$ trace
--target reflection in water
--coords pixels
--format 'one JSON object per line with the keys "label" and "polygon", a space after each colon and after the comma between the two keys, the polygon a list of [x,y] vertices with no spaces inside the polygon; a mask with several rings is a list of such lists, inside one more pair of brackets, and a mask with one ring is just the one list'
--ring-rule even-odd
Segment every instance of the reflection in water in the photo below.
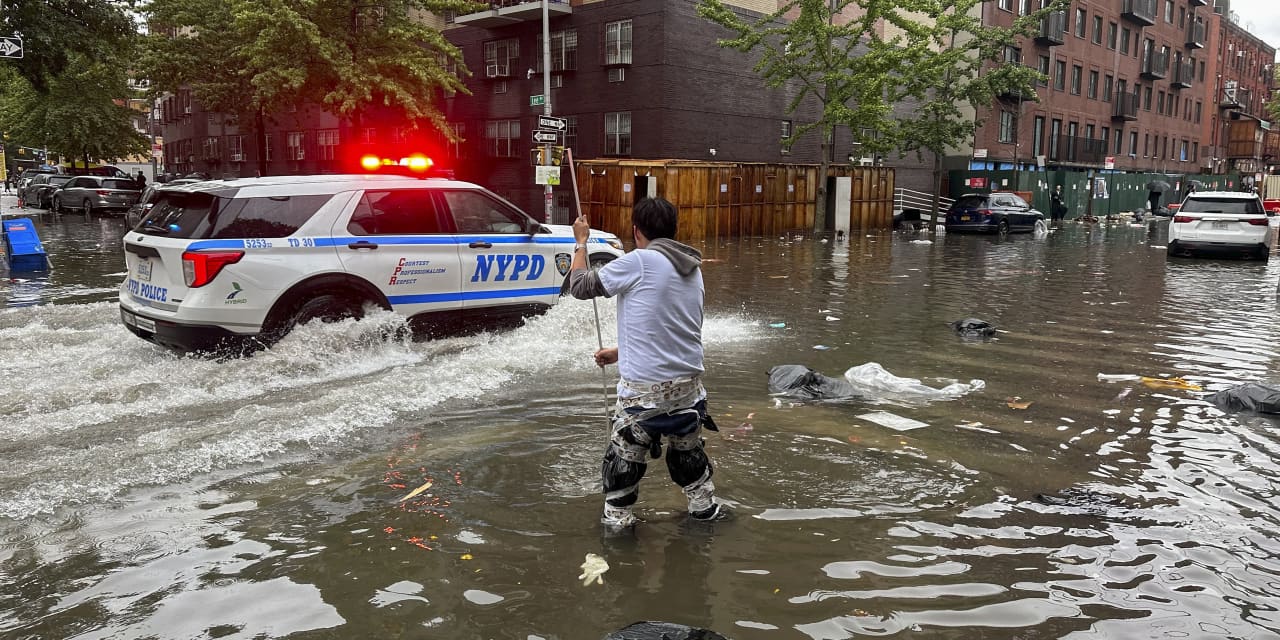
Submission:
{"label": "reflection in water", "polygon": [[[593,638],[646,618],[710,628],[730,637],[831,639],[902,634],[954,638],[1278,637],[1274,576],[1280,572],[1279,429],[1272,417],[1224,414],[1202,400],[1209,392],[1248,380],[1275,384],[1276,292],[1280,264],[1165,259],[1163,227],[1066,225],[1042,239],[941,235],[928,245],[907,236],[854,236],[844,243],[754,238],[706,247],[708,390],[722,434],[707,437],[719,489],[736,518],[711,525],[686,521],[682,496],[653,469],[638,511],[646,521],[631,536],[603,537],[598,529],[598,463],[605,442],[591,305],[570,300],[515,331],[424,343],[379,341],[387,316],[306,330],[250,360],[217,362],[178,358],[130,337],[118,325],[109,290],[75,303],[0,311],[0,366],[15,373],[0,408],[7,429],[0,437],[0,582],[0,635],[52,637],[351,637],[394,637]],[[776,401],[765,390],[769,366],[795,362],[832,375],[871,361],[902,377],[986,381],[986,389],[953,400],[906,406],[854,401],[806,404]],[[946,325],[967,316],[990,321],[999,331],[990,341],[963,341]],[[856,418],[881,409],[928,425],[902,433]],[[601,554],[611,566],[601,586],[576,580],[585,553]],[[1204,389],[1155,388],[1098,373],[1182,378]],[[68,281],[51,282],[41,301],[67,302]],[[607,342],[612,340],[613,308],[600,305]],[[120,277],[115,261],[85,279]],[[64,242],[88,248],[94,242],[70,232]]]}

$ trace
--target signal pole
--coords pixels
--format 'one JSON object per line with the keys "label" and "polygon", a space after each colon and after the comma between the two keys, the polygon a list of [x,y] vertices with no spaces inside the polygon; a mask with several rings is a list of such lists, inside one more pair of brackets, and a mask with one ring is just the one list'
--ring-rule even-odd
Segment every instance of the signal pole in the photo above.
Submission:
{"label": "signal pole", "polygon": [[[551,52],[549,22],[549,0],[542,0],[541,4],[542,20],[542,34],[543,86],[544,106],[543,113],[547,116],[552,116],[551,83],[550,79],[551,69]],[[544,220],[548,223],[554,223],[553,216],[553,187],[550,183],[544,186]],[[549,165],[551,160],[553,143],[548,143],[544,145],[543,156],[543,161]]]}

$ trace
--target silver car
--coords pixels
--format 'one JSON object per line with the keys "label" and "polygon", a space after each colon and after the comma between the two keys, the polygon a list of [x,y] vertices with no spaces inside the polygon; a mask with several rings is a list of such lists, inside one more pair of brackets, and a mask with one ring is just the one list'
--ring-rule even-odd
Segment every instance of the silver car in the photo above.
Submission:
{"label": "silver car", "polygon": [[33,177],[28,184],[19,191],[25,206],[46,209],[51,207],[53,194],[75,176],[56,174],[38,174]]}
{"label": "silver car", "polygon": [[53,195],[53,210],[59,213],[80,212],[90,216],[99,213],[115,212],[122,214],[138,201],[141,191],[141,185],[132,179],[100,176],[75,176]]}

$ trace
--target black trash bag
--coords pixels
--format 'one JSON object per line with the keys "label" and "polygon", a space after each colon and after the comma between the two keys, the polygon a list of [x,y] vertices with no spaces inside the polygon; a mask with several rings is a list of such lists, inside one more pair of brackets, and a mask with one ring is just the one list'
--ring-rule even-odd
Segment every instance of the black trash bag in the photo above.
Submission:
{"label": "black trash bag", "polygon": [[1248,411],[1260,413],[1280,414],[1280,388],[1272,387],[1256,383],[1246,383],[1217,392],[1206,398],[1222,411],[1231,412]]}
{"label": "black trash bag", "polygon": [[859,397],[853,386],[846,379],[829,377],[802,365],[787,364],[774,366],[768,371],[769,379],[768,385],[770,393],[802,400],[822,400],[849,399]]}
{"label": "black trash bag", "polygon": [[973,318],[967,318],[967,319],[955,321],[949,324],[957,334],[963,337],[989,337],[995,335],[996,331],[995,327],[989,323],[985,321]]}
{"label": "black trash bag", "polygon": [[708,629],[690,627],[685,625],[663,622],[644,621],[635,623],[617,631],[609,633],[603,640],[730,640],[724,636]]}

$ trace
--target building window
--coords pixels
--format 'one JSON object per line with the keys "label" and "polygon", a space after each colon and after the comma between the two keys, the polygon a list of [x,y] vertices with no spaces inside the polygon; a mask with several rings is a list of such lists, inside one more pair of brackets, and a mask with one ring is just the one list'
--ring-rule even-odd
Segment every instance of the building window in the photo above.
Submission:
{"label": "building window", "polygon": [[504,78],[510,76],[512,67],[518,66],[519,54],[519,39],[511,38],[509,39],[485,42],[483,46],[485,73],[485,78]]}
{"label": "building window", "polygon": [[220,160],[218,137],[210,136],[203,139],[202,158],[212,161],[216,161]]}
{"label": "building window", "polygon": [[1118,27],[1116,22],[1111,22],[1108,24],[1107,35],[1107,48],[1114,51],[1117,47]]}
{"label": "building window", "polygon": [[605,114],[605,155],[631,155],[631,112],[612,112]]}
{"label": "building window", "polygon": [[1173,17],[1174,4],[1173,0],[1165,0],[1165,12],[1164,18],[1166,22],[1172,24],[1174,20]]}
{"label": "building window", "polygon": [[1095,132],[1095,125],[1091,124],[1087,124],[1085,128],[1085,138],[1089,140],[1093,140]]}
{"label": "building window", "polygon": [[[576,30],[571,29],[551,33],[551,71],[558,72],[576,70],[577,37]],[[543,69],[543,57],[541,53],[543,49],[542,38],[540,34],[537,38],[537,43],[535,71],[541,73]]]}
{"label": "building window", "polygon": [[1052,119],[1049,137],[1049,156],[1054,159],[1058,158],[1059,145],[1062,128],[1062,120],[1058,119]]}
{"label": "building window", "polygon": [[453,158],[463,158],[466,127],[464,122],[448,122],[447,125],[453,136],[452,140],[446,139],[446,145],[450,153]]}
{"label": "building window", "polygon": [[1050,75],[1050,60],[1049,56],[1041,55],[1039,58],[1039,63],[1037,69],[1044,77],[1044,79],[1038,81],[1037,85],[1044,87],[1048,87],[1048,79]]}
{"label": "building window", "polygon": [[1101,147],[1105,149],[1106,145],[1110,140],[1110,128],[1105,126],[1101,128],[1101,134],[1099,138],[1104,144]]}
{"label": "building window", "polygon": [[613,22],[605,24],[605,65],[632,64],[632,20],[622,20]]}
{"label": "building window", "polygon": [[1179,155],[1179,161],[1184,162],[1188,161],[1188,140],[1182,140],[1181,143]]}
{"label": "building window", "polygon": [[1043,154],[1043,140],[1045,121],[1044,116],[1035,116],[1033,124],[1032,155],[1038,156]]}
{"label": "building window", "polygon": [[1201,101],[1195,101],[1194,122],[1199,124],[1201,121],[1202,109],[1202,105]]}
{"label": "building window", "polygon": [[1165,94],[1163,90],[1158,91],[1157,98],[1157,113],[1164,115],[1165,113]]}
{"label": "building window", "polygon": [[305,151],[304,147],[305,133],[300,131],[287,132],[286,145],[286,158],[290,160],[295,160],[300,161],[305,159]]}
{"label": "building window", "polygon": [[1029,15],[1040,8],[1038,0],[1022,0],[1021,5],[1021,15]]}
{"label": "building window", "polygon": [[1053,81],[1055,90],[1060,91],[1065,90],[1066,74],[1066,62],[1062,60],[1057,60],[1055,63],[1055,71]]}
{"label": "building window", "polygon": [[1192,144],[1192,157],[1191,155],[1192,160],[1198,162],[1199,158],[1198,147],[1198,141],[1193,141]]}
{"label": "building window", "polygon": [[1150,134],[1148,133],[1143,135],[1143,152],[1142,157],[1146,158],[1150,153]]}
{"label": "building window", "polygon": [[244,162],[243,144],[243,136],[239,135],[231,135],[227,137],[227,145],[229,160],[232,162]]}
{"label": "building window", "polygon": [[263,155],[265,161],[270,163],[273,159],[272,133],[265,133],[262,138],[263,144],[264,144]]}
{"label": "building window", "polygon": [[1102,34],[1103,18],[1099,15],[1095,15],[1093,18],[1093,31],[1092,42],[1095,44],[1101,44],[1103,35]]}
{"label": "building window", "polygon": [[789,139],[792,135],[793,132],[791,120],[781,120],[781,130],[780,134],[782,147],[780,151],[784,154],[790,153],[791,145]]}
{"label": "building window", "polygon": [[1131,30],[1127,27],[1121,27],[1120,48],[1122,54],[1129,55],[1130,49]]}
{"label": "building window", "polygon": [[1178,7],[1178,28],[1181,29],[1185,27],[1186,13],[1186,7]]}
{"label": "building window", "polygon": [[333,161],[336,157],[336,150],[339,144],[339,133],[338,129],[321,129],[317,133],[318,159],[324,161]]}
{"label": "building window", "polygon": [[1016,136],[1016,126],[1014,113],[1003,109],[1000,113],[998,140],[1001,143],[1011,144],[1015,142]]}
{"label": "building window", "polygon": [[1005,63],[1020,64],[1021,62],[1021,49],[1013,46],[1005,46],[1003,52],[1003,59]]}
{"label": "building window", "polygon": [[1104,77],[1102,99],[1105,102],[1111,102],[1112,96],[1113,84],[1114,80],[1112,75],[1108,74]]}
{"label": "building window", "polygon": [[504,79],[494,82],[492,86],[492,94],[503,94],[507,93],[509,89],[509,85],[507,80]]}
{"label": "building window", "polygon": [[516,142],[520,134],[520,124],[518,120],[499,120],[486,122],[486,139],[489,155],[493,157],[515,157]]}
{"label": "building window", "polygon": [[1136,130],[1130,131],[1129,148],[1129,155],[1136,157],[1136,153],[1138,134]]}
{"label": "building window", "polygon": [[574,115],[572,116],[564,116],[566,123],[566,128],[564,134],[564,142],[565,146],[573,151],[576,157],[578,149],[578,116]]}
{"label": "building window", "polygon": [[1071,89],[1070,93],[1073,95],[1080,95],[1081,91],[1082,78],[1083,68],[1079,65],[1073,65],[1071,76]]}
{"label": "building window", "polygon": [[360,136],[360,142],[363,144],[374,144],[377,140],[376,128],[367,127],[361,129]]}
{"label": "building window", "polygon": [[1080,38],[1085,38],[1086,32],[1087,23],[1086,25],[1087,11],[1083,8],[1077,8],[1075,14],[1075,35]]}
{"label": "building window", "polygon": [[1012,12],[1013,10],[1014,4],[1013,0],[999,0],[998,7],[1002,10]]}
{"label": "building window", "polygon": [[1114,155],[1120,155],[1123,150],[1123,128],[1117,128],[1114,132]]}
{"label": "building window", "polygon": [[1146,86],[1144,94],[1144,110],[1149,111],[1151,110],[1152,101],[1152,97],[1153,91],[1151,86]]}
{"label": "building window", "polygon": [[1090,70],[1088,78],[1087,93],[1087,97],[1090,99],[1097,99],[1097,95],[1099,76],[1099,72],[1096,70]]}

